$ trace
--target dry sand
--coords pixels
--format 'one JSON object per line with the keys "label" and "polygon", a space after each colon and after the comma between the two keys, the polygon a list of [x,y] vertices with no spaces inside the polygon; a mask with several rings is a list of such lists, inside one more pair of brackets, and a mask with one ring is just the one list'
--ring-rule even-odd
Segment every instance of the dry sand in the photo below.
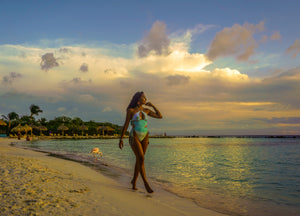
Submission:
{"label": "dry sand", "polygon": [[15,139],[5,138],[0,138],[0,215],[75,215],[138,215],[153,215],[157,216],[164,215],[198,215],[211,216],[224,215],[198,206],[193,201],[179,197],[175,195],[162,190],[157,191],[153,194],[149,195],[142,188],[137,191],[133,191],[129,187],[125,187],[113,179],[106,176],[90,168],[75,162],[70,161],[48,156],[44,153],[18,148],[8,145],[12,142],[19,142]]}

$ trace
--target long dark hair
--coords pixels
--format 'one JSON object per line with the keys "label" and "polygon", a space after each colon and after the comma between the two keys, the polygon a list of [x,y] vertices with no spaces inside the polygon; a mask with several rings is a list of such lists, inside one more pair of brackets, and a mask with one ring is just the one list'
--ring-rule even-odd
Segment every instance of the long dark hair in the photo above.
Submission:
{"label": "long dark hair", "polygon": [[139,100],[144,93],[143,91],[139,92],[136,92],[132,98],[127,108],[127,110],[131,108],[132,108],[136,107]]}

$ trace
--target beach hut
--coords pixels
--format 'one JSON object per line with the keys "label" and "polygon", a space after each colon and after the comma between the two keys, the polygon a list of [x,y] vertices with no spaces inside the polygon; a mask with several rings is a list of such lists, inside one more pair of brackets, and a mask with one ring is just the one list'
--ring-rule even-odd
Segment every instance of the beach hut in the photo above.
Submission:
{"label": "beach hut", "polygon": [[11,129],[13,130],[10,131],[15,132],[19,132],[24,131],[24,129],[21,125],[20,123],[19,125]]}
{"label": "beach hut", "polygon": [[64,136],[64,132],[65,130],[69,130],[69,128],[68,127],[64,125],[64,123],[58,127],[57,130],[61,130],[62,132],[63,137]]}
{"label": "beach hut", "polygon": [[84,125],[82,125],[78,128],[82,131],[82,135],[83,137],[83,132],[84,130],[88,130],[88,127],[83,124]]}
{"label": "beach hut", "polygon": [[27,132],[30,131],[31,131],[31,136],[32,134],[32,127],[26,124],[23,126],[23,130],[26,132],[26,136],[27,136]]}
{"label": "beach hut", "polygon": [[97,129],[97,130],[102,131],[102,135],[106,134],[107,135],[112,134],[113,130],[114,132],[115,130],[109,126],[99,126]]}
{"label": "beach hut", "polygon": [[3,129],[7,124],[8,123],[5,123],[1,118],[0,120],[0,136],[6,136],[6,132],[5,131],[7,130]]}
{"label": "beach hut", "polygon": [[116,130],[109,126],[106,126],[106,130],[107,134],[112,135],[114,134],[112,133]]}
{"label": "beach hut", "polygon": [[21,137],[21,132],[25,130],[24,129],[21,125],[22,124],[18,124],[18,126],[17,126],[13,128],[12,128],[11,132],[17,132],[18,134],[18,139],[22,138]]}
{"label": "beach hut", "polygon": [[41,131],[40,132],[40,137],[42,135],[42,131],[47,131],[48,130],[47,127],[46,127],[42,125],[41,125],[37,127],[37,130]]}
{"label": "beach hut", "polygon": [[33,129],[34,129],[38,130],[38,126],[32,124],[28,125]]}
{"label": "beach hut", "polygon": [[6,126],[7,125],[1,118],[0,121],[0,126]]}
{"label": "beach hut", "polygon": [[104,126],[98,126],[97,129],[97,131],[102,131],[102,135],[104,135]]}

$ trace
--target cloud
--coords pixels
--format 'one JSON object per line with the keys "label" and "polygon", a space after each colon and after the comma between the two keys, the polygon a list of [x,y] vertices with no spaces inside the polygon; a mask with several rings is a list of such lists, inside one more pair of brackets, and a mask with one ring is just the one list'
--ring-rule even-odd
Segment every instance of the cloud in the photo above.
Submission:
{"label": "cloud", "polygon": [[70,49],[66,48],[60,48],[59,51],[61,53],[70,53]]}
{"label": "cloud", "polygon": [[84,63],[80,66],[80,69],[79,70],[84,73],[87,72],[88,72],[88,64]]}
{"label": "cloud", "polygon": [[58,110],[56,111],[61,112],[65,112],[67,109],[64,107],[60,107],[56,109]]}
{"label": "cloud", "polygon": [[27,57],[25,52],[23,51],[22,50],[19,56],[22,58],[26,58]]}
{"label": "cloud", "polygon": [[171,75],[166,77],[167,83],[167,85],[171,85],[169,86],[176,85],[185,84],[189,82],[190,78],[189,76],[179,75]]}
{"label": "cloud", "polygon": [[287,48],[289,49],[286,50],[286,54],[292,55],[293,58],[295,58],[298,54],[300,51],[300,40],[296,39],[298,40],[295,40],[294,44]]}
{"label": "cloud", "polygon": [[234,56],[238,61],[249,61],[249,59],[255,52],[255,50],[258,46],[258,44],[254,38],[254,33],[260,32],[264,30],[264,22],[260,22],[260,23],[256,25],[245,23],[243,26],[236,24],[229,28],[225,28],[221,31],[217,33],[210,46],[206,54],[210,60],[214,60],[220,57],[230,56]]}
{"label": "cloud", "polygon": [[[6,76],[6,81],[18,79],[18,89],[8,88],[0,84],[0,97],[7,105],[19,107],[21,98],[27,109],[31,102],[40,101],[39,105],[47,108],[48,118],[52,119],[58,113],[82,117],[86,120],[108,121],[123,125],[126,106],[134,93],[141,90],[145,91],[147,98],[160,109],[164,116],[164,121],[158,122],[153,129],[162,130],[169,130],[180,129],[213,131],[225,128],[229,130],[239,129],[247,124],[245,131],[261,128],[272,123],[257,119],[290,118],[299,115],[300,103],[296,93],[300,91],[300,75],[299,68],[291,70],[280,68],[280,72],[276,73],[268,70],[269,78],[252,78],[253,73],[249,68],[253,69],[253,65],[247,66],[247,70],[241,65],[231,65],[226,61],[223,65],[208,59],[206,55],[199,52],[190,52],[193,45],[193,34],[201,33],[207,28],[200,25],[193,29],[167,36],[163,22],[154,25],[141,44],[126,45],[110,44],[105,46],[90,44],[71,45],[52,48],[44,48],[17,46],[0,46],[0,61],[7,64],[0,64],[0,78]],[[259,25],[244,24],[243,26],[233,26],[227,30],[240,39],[236,41],[229,41],[234,47],[229,50],[216,52],[215,59],[224,55],[237,57],[247,53],[247,48],[254,50],[256,32],[263,30],[263,24]],[[133,55],[138,45],[143,45],[148,49],[144,57]],[[40,73],[39,64],[43,55],[42,61],[46,70],[56,67],[51,73]],[[18,71],[23,73],[22,79],[16,75],[9,75],[2,71]],[[164,42],[160,43],[157,38],[150,36],[150,32],[161,36]],[[17,97],[14,94],[21,93],[20,89],[31,97]],[[20,57],[21,50],[26,53],[26,59]],[[266,36],[265,40],[271,40],[271,36]],[[264,59],[266,64],[270,63],[268,59]],[[57,62],[63,58],[63,63]],[[283,120],[278,124],[285,124]],[[256,118],[257,120],[247,121]]]}
{"label": "cloud", "polygon": [[111,112],[112,110],[112,108],[110,107],[106,107],[101,111],[104,112]]}
{"label": "cloud", "polygon": [[231,96],[236,98],[237,100],[260,101],[267,101],[276,103],[281,105],[270,107],[273,108],[268,110],[272,112],[276,110],[281,111],[290,111],[294,109],[300,109],[300,102],[296,93],[296,92],[300,92],[300,68],[296,68],[294,69],[285,71],[278,75],[258,80],[254,80],[243,84],[238,88],[238,92],[231,92]]}
{"label": "cloud", "polygon": [[264,43],[268,41],[268,36],[267,35],[263,35],[260,40],[261,43]]}
{"label": "cloud", "polygon": [[187,30],[187,34],[196,35],[196,34],[200,34],[213,27],[215,26],[211,25],[207,25],[199,24],[194,27],[195,28],[189,29]]}
{"label": "cloud", "polygon": [[228,81],[245,81],[249,79],[247,75],[246,74],[242,74],[237,70],[228,68],[224,68],[220,69],[221,68],[217,68],[212,71],[212,76],[216,78],[220,78],[225,79]]}
{"label": "cloud", "polygon": [[273,40],[280,40],[282,37],[280,33],[279,32],[275,32],[274,34],[270,36],[270,39]]}
{"label": "cloud", "polygon": [[300,124],[300,117],[282,117],[276,118],[278,117],[275,117],[271,118],[262,118],[257,120],[263,121],[267,123],[276,124]]}
{"label": "cloud", "polygon": [[169,52],[168,47],[169,49],[170,40],[167,35],[166,32],[166,26],[163,22],[157,21],[153,24],[153,25],[149,33],[143,38],[142,43],[142,44],[138,46],[138,48],[137,53],[139,57],[145,57],[152,53],[156,55],[167,55]]}
{"label": "cloud", "polygon": [[116,74],[117,72],[113,69],[107,68],[109,69],[105,69],[104,72],[106,74]]}
{"label": "cloud", "polygon": [[169,55],[165,56],[150,55],[144,58],[140,58],[133,61],[127,66],[128,70],[139,71],[144,73],[155,74],[161,74],[162,77],[165,77],[165,75],[172,75],[182,73],[200,73],[207,72],[203,69],[207,66],[212,63],[204,54],[194,53],[190,53],[183,49],[182,50],[173,44],[170,48],[171,51]]}
{"label": "cloud", "polygon": [[97,101],[97,100],[93,95],[89,94],[79,94],[78,98],[79,100],[79,101],[87,103],[93,103]]}
{"label": "cloud", "polygon": [[[174,43],[178,45],[179,44],[186,47],[185,49],[186,51],[191,47],[189,47],[194,38],[195,40],[196,38],[196,37],[200,35],[209,29],[210,29],[216,26],[212,25],[207,25],[199,24],[194,27],[189,29],[181,29],[177,31],[170,34],[170,45],[171,47]],[[182,48],[179,49],[182,50]]]}
{"label": "cloud", "polygon": [[64,86],[67,86],[69,84],[76,84],[76,85],[80,84],[82,85],[87,84],[91,84],[92,82],[92,80],[91,79],[87,80],[83,80],[83,79],[79,77],[77,77],[73,78],[73,79],[69,81],[64,81],[60,83]]}
{"label": "cloud", "polygon": [[73,83],[77,84],[81,82],[82,82],[81,78],[77,77],[75,78],[74,78],[70,81]]}
{"label": "cloud", "polygon": [[42,59],[40,65],[42,70],[48,71],[49,70],[54,67],[60,66],[59,65],[56,58],[54,57],[53,53],[47,53],[45,54],[40,58]]}
{"label": "cloud", "polygon": [[16,80],[22,77],[23,76],[19,73],[14,72],[10,72],[9,75],[3,77],[2,83],[5,84],[11,84]]}

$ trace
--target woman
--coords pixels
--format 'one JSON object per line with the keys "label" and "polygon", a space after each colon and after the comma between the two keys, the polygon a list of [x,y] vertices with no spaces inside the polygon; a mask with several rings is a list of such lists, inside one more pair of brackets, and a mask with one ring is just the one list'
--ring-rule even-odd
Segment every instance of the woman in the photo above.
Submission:
{"label": "woman", "polygon": [[[148,115],[154,118],[162,118],[162,116],[158,109],[151,103],[149,102],[146,103],[146,98],[144,92],[137,92],[133,97],[130,103],[127,108],[126,120],[123,127],[121,136],[119,144],[120,149],[124,148],[123,147],[123,139],[126,131],[127,131],[130,121],[131,121],[132,128],[130,132],[129,143],[136,157],[136,161],[133,178],[131,182],[132,186],[132,189],[137,190],[136,183],[139,173],[141,173],[142,178],[144,182],[145,187],[148,193],[152,193],[153,191],[150,186],[147,180],[145,171],[144,162],[144,156],[146,152],[149,141],[149,136],[148,138],[149,133],[147,127],[147,115]],[[153,108],[154,112],[148,108],[144,108],[143,105],[145,105]]]}

